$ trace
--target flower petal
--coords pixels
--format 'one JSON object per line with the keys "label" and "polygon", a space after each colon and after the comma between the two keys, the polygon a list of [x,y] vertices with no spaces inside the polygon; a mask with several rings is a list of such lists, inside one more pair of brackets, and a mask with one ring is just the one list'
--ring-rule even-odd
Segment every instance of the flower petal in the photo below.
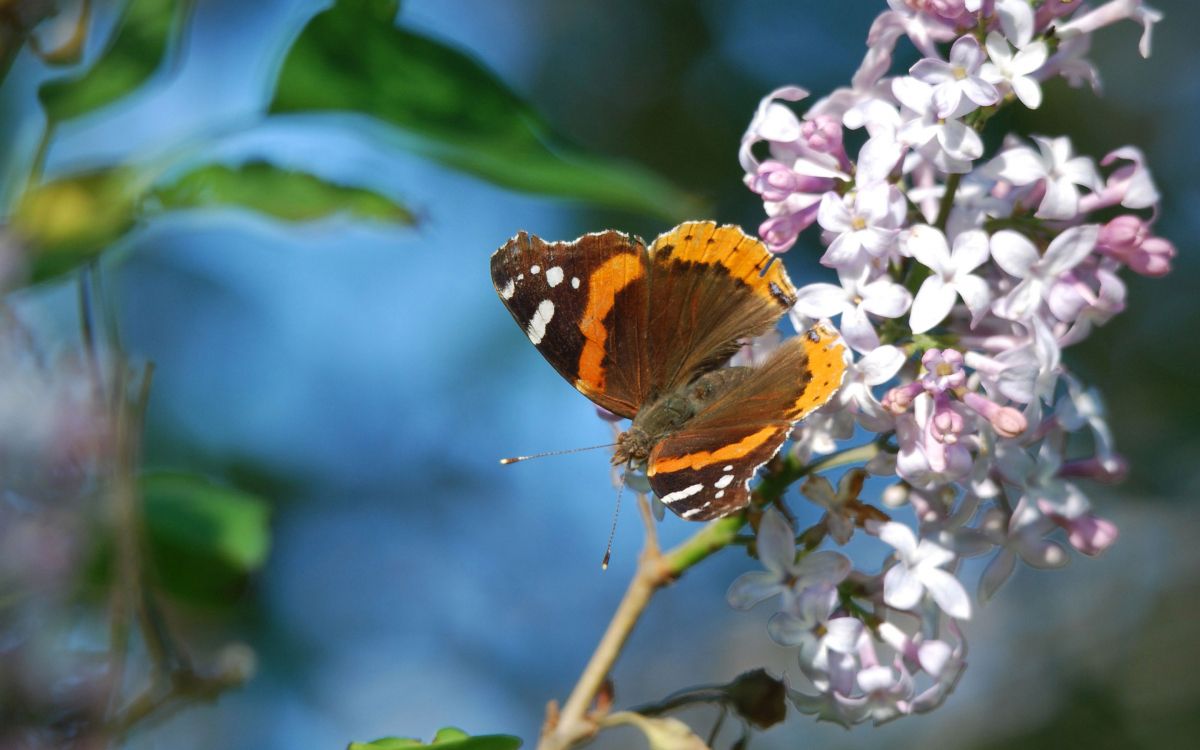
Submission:
{"label": "flower petal", "polygon": [[971,613],[971,605],[970,600],[961,582],[952,574],[938,568],[922,568],[921,573],[921,582],[941,609],[951,616],[957,619],[970,619]]}
{"label": "flower petal", "polygon": [[749,609],[757,604],[783,592],[784,588],[780,581],[780,577],[767,571],[751,571],[741,575],[731,585],[726,596],[727,602],[736,609]]}
{"label": "flower petal", "polygon": [[819,586],[831,586],[841,582],[848,576],[852,568],[852,563],[848,558],[840,553],[830,550],[824,550],[811,553],[802,559],[796,568],[796,575],[804,588]]}
{"label": "flower petal", "polygon": [[798,290],[794,310],[809,318],[832,318],[842,313],[850,307],[847,291],[840,286],[826,283],[816,283],[803,286]]}
{"label": "flower petal", "polygon": [[917,334],[929,331],[949,315],[956,299],[956,292],[953,286],[945,284],[940,277],[935,275],[927,278],[920,288],[913,302],[909,319],[912,333]]}
{"label": "flower petal", "polygon": [[903,365],[907,358],[903,351],[897,347],[890,345],[885,345],[877,348],[867,354],[854,365],[862,376],[864,382],[869,385],[879,385],[891,379]]}
{"label": "flower petal", "polygon": [[884,578],[884,601],[890,606],[903,610],[911,610],[921,602],[924,590],[920,580],[913,571],[901,563],[896,565],[889,569]]}
{"label": "flower petal", "polygon": [[991,599],[1005,581],[1009,578],[1015,567],[1016,555],[1010,550],[1004,547],[989,563],[981,577],[978,589],[978,597],[981,602],[985,603]]}
{"label": "flower petal", "polygon": [[1038,253],[1032,242],[1022,235],[1012,230],[1001,230],[992,235],[990,242],[991,254],[996,263],[1007,273],[1018,278],[1025,278],[1039,258]]}
{"label": "flower petal", "polygon": [[827,648],[845,654],[853,653],[856,648],[859,639],[863,631],[863,622],[854,617],[840,617],[828,620],[825,624],[826,634],[824,641]]}
{"label": "flower petal", "polygon": [[790,575],[794,568],[796,555],[795,538],[792,527],[780,511],[772,507],[763,513],[759,525],[756,538],[757,555],[761,563],[770,571],[778,576]]}

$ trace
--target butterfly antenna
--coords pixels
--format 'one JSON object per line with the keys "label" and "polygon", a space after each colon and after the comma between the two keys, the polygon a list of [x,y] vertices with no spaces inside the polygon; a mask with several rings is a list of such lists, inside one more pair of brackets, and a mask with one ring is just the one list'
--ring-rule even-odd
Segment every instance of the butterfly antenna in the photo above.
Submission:
{"label": "butterfly antenna", "polygon": [[607,444],[578,448],[550,451],[527,455],[499,459],[499,463],[503,465],[507,465],[532,459],[557,455],[561,455],[615,446],[616,442]]}
{"label": "butterfly antenna", "polygon": [[603,571],[607,569],[611,556],[612,546],[614,539],[623,491],[626,486],[625,475],[622,471],[622,479],[618,490],[610,532],[601,566]]}

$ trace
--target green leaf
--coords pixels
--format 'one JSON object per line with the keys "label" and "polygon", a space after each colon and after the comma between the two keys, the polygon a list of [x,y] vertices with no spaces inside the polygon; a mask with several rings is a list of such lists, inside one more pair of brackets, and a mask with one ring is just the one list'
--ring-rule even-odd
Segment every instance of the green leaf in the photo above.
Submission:
{"label": "green leaf", "polygon": [[259,569],[266,560],[270,544],[269,507],[263,499],[242,491],[215,483],[203,477],[180,473],[159,472],[144,475],[141,480],[146,530],[156,570],[164,586],[174,594],[204,600],[222,599],[240,587],[246,575]]}
{"label": "green leaf", "polygon": [[236,205],[288,221],[310,221],[344,211],[354,217],[412,225],[416,218],[407,208],[377,193],[365,189],[336,185],[309,174],[283,169],[262,161],[253,161],[237,167],[209,165],[193,170],[170,184],[152,189],[151,195],[163,209],[177,209],[219,205]]}
{"label": "green leaf", "polygon": [[441,750],[517,750],[522,744],[519,738],[506,735],[491,735],[471,737],[461,730],[453,727],[446,727],[437,732],[433,741],[427,745],[413,739],[392,737],[379,739],[372,742],[351,742],[347,750],[397,750],[403,748],[414,748],[435,747]]}
{"label": "green leaf", "polygon": [[393,25],[394,4],[377,0],[338,0],[334,7],[313,17],[285,58],[270,108],[275,113],[338,111],[362,113],[383,120],[407,133],[406,146],[455,168],[508,187],[587,201],[601,205],[647,213],[674,220],[686,217],[698,210],[695,200],[651,172],[636,165],[586,154],[556,135],[536,113],[490,71],[468,55],[442,43]]}
{"label": "green leaf", "polygon": [[138,195],[134,172],[125,168],[111,168],[79,173],[50,181],[27,190],[19,199],[11,219],[11,226],[15,234],[32,250],[34,265],[33,274],[36,280],[60,274],[93,257],[131,228],[135,224]]}
{"label": "green leaf", "polygon": [[95,64],[82,75],[71,79],[51,81],[40,87],[38,96],[51,124],[77,117],[105,106],[126,95],[144,83],[160,66],[165,56],[173,27],[182,28],[182,16],[190,11],[190,0],[130,0],[122,14],[107,48]]}
{"label": "green leaf", "polygon": [[151,177],[127,166],[71,174],[34,187],[22,195],[10,220],[13,231],[32,250],[35,281],[64,273],[93,258],[131,229],[138,221],[171,210],[236,205],[287,221],[317,220],[341,212],[362,219],[409,225],[416,223],[413,213],[397,202],[369,190],[330,183],[318,177],[257,161],[238,166],[204,165],[156,186]]}

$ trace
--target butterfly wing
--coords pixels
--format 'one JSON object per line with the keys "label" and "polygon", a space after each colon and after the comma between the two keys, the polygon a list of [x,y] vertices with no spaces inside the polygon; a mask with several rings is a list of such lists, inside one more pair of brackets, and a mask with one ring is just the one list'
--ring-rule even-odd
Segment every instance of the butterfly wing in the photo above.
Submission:
{"label": "butterfly wing", "polygon": [[642,240],[614,231],[585,235],[573,242],[549,243],[521,231],[491,257],[491,274],[497,293],[527,337],[563,377],[602,408],[631,419],[646,399],[648,388],[646,337],[649,257]]}
{"label": "butterfly wing", "polygon": [[760,241],[743,233],[738,227],[707,222],[687,222],[656,238],[650,247],[649,322],[645,330],[648,341],[648,363],[652,397],[688,384],[698,375],[723,365],[736,351],[743,340],[766,332],[793,305],[796,292],[781,263],[772,263],[772,257]]}
{"label": "butterfly wing", "polygon": [[779,451],[795,423],[828,401],[840,386],[845,372],[845,348],[837,341],[835,332],[819,325],[803,335],[787,340],[770,358],[713,403],[655,446],[648,460],[647,473],[652,488],[666,506],[687,520],[706,520],[731,514],[750,503],[749,484],[758,470]]}

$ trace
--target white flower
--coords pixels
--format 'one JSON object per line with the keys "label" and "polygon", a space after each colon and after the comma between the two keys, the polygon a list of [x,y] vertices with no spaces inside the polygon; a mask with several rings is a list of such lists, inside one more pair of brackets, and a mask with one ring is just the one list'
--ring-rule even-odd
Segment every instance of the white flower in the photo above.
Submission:
{"label": "white flower", "polygon": [[818,212],[818,221],[825,230],[835,235],[821,261],[825,265],[837,268],[849,268],[861,265],[869,259],[863,256],[863,250],[871,257],[882,257],[895,247],[898,231],[904,220],[905,206],[903,197],[895,187],[882,181],[856,190],[844,197],[828,191],[823,197]]}
{"label": "white flower", "polygon": [[858,274],[838,273],[843,286],[823,283],[809,284],[799,290],[793,312],[811,319],[829,318],[842,315],[840,330],[845,341],[858,352],[868,352],[879,346],[878,336],[866,314],[870,313],[889,318],[901,317],[911,305],[911,293],[885,275],[877,279],[868,281],[871,270],[868,266]]}
{"label": "white flower", "polygon": [[745,573],[733,582],[727,594],[728,603],[736,609],[747,609],[775,595],[783,595],[786,608],[791,598],[808,588],[835,585],[845,579],[852,567],[849,559],[839,553],[831,551],[819,551],[810,553],[797,563],[794,531],[784,516],[776,508],[769,508],[762,516],[757,535],[758,558],[766,570]]}
{"label": "white flower", "polygon": [[956,559],[954,553],[927,539],[918,541],[911,528],[901,523],[887,522],[879,527],[879,538],[895,548],[898,560],[897,564],[889,568],[884,578],[884,601],[890,606],[903,610],[910,610],[918,605],[927,591],[939,607],[949,615],[958,619],[969,619],[971,615],[970,601],[962,585],[955,576],[940,568]]}
{"label": "white flower", "polygon": [[972,315],[972,327],[987,312],[991,296],[987,283],[980,277],[969,273],[987,261],[989,255],[987,234],[980,229],[964,232],[955,237],[953,251],[949,249],[945,236],[936,228],[926,225],[917,225],[910,230],[902,242],[904,251],[934,272],[921,284],[912,305],[909,322],[913,333],[923,333],[933,328],[951,312],[956,298],[961,295]]}
{"label": "white flower", "polygon": [[1027,320],[1038,311],[1046,295],[1061,274],[1072,269],[1091,253],[1095,246],[1099,230],[1098,225],[1083,225],[1066,229],[1052,241],[1044,254],[1040,255],[1032,242],[1023,235],[1013,230],[1001,230],[991,237],[991,251],[993,259],[1007,273],[1022,280],[1005,297],[997,301],[995,307],[998,315],[1011,320]]}
{"label": "white flower", "polygon": [[915,78],[933,86],[932,96],[937,115],[942,118],[963,116],[980,106],[988,106],[999,101],[999,93],[993,84],[979,75],[984,56],[977,41],[972,36],[965,36],[958,39],[951,48],[948,62],[935,58],[926,58],[919,61],[910,68],[910,74]]}
{"label": "white flower", "polygon": [[1040,84],[1031,74],[1037,71],[1045,64],[1047,57],[1047,46],[1041,41],[1033,42],[1022,48],[1014,55],[1007,41],[998,32],[990,32],[986,41],[990,62],[983,65],[979,75],[985,80],[993,84],[1005,84],[1025,106],[1031,109],[1038,109],[1042,100]]}
{"label": "white flower", "polygon": [[908,112],[906,116],[906,121],[899,132],[899,140],[912,146],[944,172],[965,173],[970,171],[972,162],[983,154],[983,144],[978,134],[972,129],[953,117],[944,118],[939,114],[931,85],[911,77],[898,77],[892,81],[892,92]]}
{"label": "white flower", "polygon": [[1096,193],[1103,188],[1094,163],[1088,157],[1074,157],[1070,140],[1066,137],[1051,138],[1033,136],[1041,154],[1035,154],[1031,149],[1024,147],[1008,149],[997,156],[994,165],[1000,177],[1018,186],[1031,184],[1039,180],[1045,180],[1045,194],[1036,213],[1037,218],[1054,219],[1072,219],[1079,213],[1079,185]]}
{"label": "white flower", "polygon": [[891,427],[893,415],[884,409],[872,391],[872,387],[884,384],[893,378],[903,365],[907,358],[903,351],[891,344],[875,347],[848,368],[841,387],[834,399],[844,413],[856,415],[860,425],[873,432],[884,432]]}
{"label": "white flower", "polygon": [[987,564],[979,582],[978,595],[980,601],[985,603],[991,599],[1002,585],[1011,575],[1018,557],[1032,567],[1043,569],[1061,567],[1069,561],[1068,553],[1060,543],[1044,538],[1055,529],[1055,525],[1042,515],[1031,503],[1023,501],[1018,504],[1010,519],[998,508],[993,507],[985,514],[980,528],[988,539],[1000,547],[999,553]]}
{"label": "white flower", "polygon": [[800,662],[806,673],[828,672],[829,650],[844,654],[852,654],[863,631],[863,622],[853,617],[830,617],[837,607],[838,599],[837,589],[830,587],[807,589],[792,602],[789,608],[774,615],[768,625],[768,631],[773,640],[783,646],[800,646]]}

